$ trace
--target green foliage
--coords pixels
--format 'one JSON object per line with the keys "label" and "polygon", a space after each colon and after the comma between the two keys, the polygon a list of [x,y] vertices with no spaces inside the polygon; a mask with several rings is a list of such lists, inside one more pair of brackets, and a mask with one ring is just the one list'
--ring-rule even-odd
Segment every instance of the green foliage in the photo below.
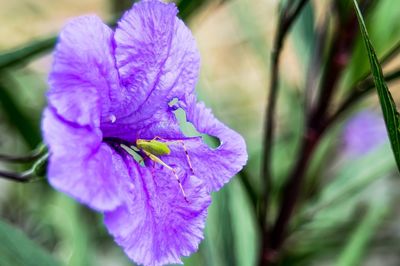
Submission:
{"label": "green foliage", "polygon": [[400,115],[396,109],[396,105],[386,84],[385,79],[383,75],[382,68],[377,57],[373,46],[370,39],[364,22],[363,17],[359,8],[356,0],[353,0],[357,14],[362,35],[367,51],[372,73],[377,90],[388,132],[392,147],[399,171],[400,171]]}
{"label": "green foliage", "polygon": [[[395,223],[399,222],[388,215],[394,213],[394,204],[399,198],[392,172],[396,165],[388,144],[356,158],[343,156],[341,138],[343,123],[338,123],[327,130],[307,167],[304,184],[290,226],[286,244],[278,261],[278,265],[319,265],[335,263],[339,265],[359,265],[364,263],[373,246],[384,243],[389,246],[388,251],[397,254],[395,247],[384,238],[376,240],[386,218]],[[212,106],[217,116],[239,131],[252,131],[257,132],[246,139],[250,156],[247,168],[218,193],[213,194],[213,202],[209,212],[204,239],[198,252],[184,259],[186,265],[228,265],[249,266],[257,264],[262,236],[257,217],[260,192],[259,168],[261,148],[260,113],[250,111],[245,93],[259,93],[262,102],[264,94],[251,90],[256,83],[250,78],[243,89],[237,80],[225,85],[226,76],[235,74],[224,72],[224,82],[214,82],[214,73],[200,80],[198,91],[208,106]],[[336,11],[331,10],[322,28],[316,15],[319,11],[315,4],[325,5],[324,1],[309,1],[293,25],[280,62],[281,74],[280,91],[277,104],[277,127],[273,150],[272,166],[273,172],[268,221],[273,222],[282,199],[287,196],[282,192],[287,181],[287,177],[298,158],[298,148],[303,136],[308,113],[303,92],[307,89],[308,75],[313,75],[314,89],[327,64],[324,54],[332,44],[335,22],[354,13],[349,0],[334,1]],[[33,212],[47,225],[55,231],[52,252],[64,264],[73,266],[88,265],[131,265],[130,261],[113,241],[104,228],[100,217],[42,183],[44,190],[27,193],[31,187],[0,186],[0,211],[6,219],[8,214],[3,209],[10,208],[14,214],[27,209],[21,219],[28,221]],[[48,37],[0,54],[0,118],[4,118],[17,132],[15,139],[22,139],[28,148],[34,148],[40,140],[39,118],[41,110],[27,108],[17,88],[31,92],[33,100],[41,103],[44,95],[36,89],[44,86],[46,78],[43,73],[33,71],[30,62],[52,50],[57,37]],[[182,18],[188,22],[202,11],[201,21],[192,20],[202,27],[215,14],[206,12],[224,13],[223,18],[235,25],[223,41],[228,48],[234,47],[234,53],[247,53],[242,59],[256,62],[264,75],[256,80],[267,90],[270,46],[274,34],[267,32],[265,22],[273,23],[275,18],[271,16],[266,21],[259,17],[272,5],[267,1],[214,1],[182,0],[176,1]],[[399,37],[397,0],[381,0],[366,11],[365,16],[371,38],[369,38],[359,12],[363,38],[356,39],[355,48],[351,55],[351,61],[341,78],[346,89],[368,71],[369,59],[398,163],[400,153],[399,118],[389,91],[384,81],[377,57],[388,50]],[[54,258],[10,225],[0,222],[0,265],[60,265]],[[186,122],[184,111],[180,109],[175,112],[186,136],[199,136],[193,125]],[[113,13],[120,12],[130,5],[130,1],[122,1],[114,5]],[[202,135],[211,148],[216,148],[219,143],[212,136]],[[19,195],[22,207],[2,198],[12,198],[15,194]],[[258,74],[239,67],[242,61],[233,66],[245,72],[244,77]],[[204,59],[202,67],[203,72],[209,73],[214,70]],[[230,98],[218,93],[224,86],[230,89],[226,95],[235,95]],[[36,164],[35,170],[42,172],[45,164]],[[204,57],[209,49],[199,46]],[[227,67],[228,63],[219,61],[219,68]],[[287,68],[292,63],[297,67],[296,73],[291,73],[295,68]],[[335,101],[329,111],[333,112],[337,105]],[[367,48],[368,58],[363,47],[363,40]],[[231,101],[235,97],[240,98],[236,103]],[[302,76],[299,81],[291,76]],[[314,53],[319,47],[322,54]],[[207,87],[212,88],[207,96]],[[20,223],[15,222],[16,226],[23,227]],[[206,8],[209,3],[211,12]],[[280,1],[287,4],[291,1]]]}
{"label": "green foliage", "polygon": [[29,43],[26,45],[16,49],[0,54],[0,70],[10,67],[19,65],[28,62],[34,58],[46,52],[47,52],[53,48],[56,42],[57,37],[54,36],[47,38]]}
{"label": "green foliage", "polygon": [[[368,34],[370,39],[374,40],[374,49],[379,58],[392,48],[393,44],[399,41],[400,31],[400,27],[394,22],[400,16],[400,9],[392,8],[398,3],[397,0],[385,0],[381,1],[370,1],[373,5],[364,16],[363,19],[368,27]],[[348,89],[352,85],[362,76],[369,71],[369,66],[368,57],[365,52],[365,47],[363,39],[359,38],[356,43],[349,66],[347,68],[347,72],[344,78],[344,87]],[[345,0],[341,2],[347,2],[348,6],[347,8],[353,12],[354,8],[352,8],[351,3],[352,1]]]}
{"label": "green foliage", "polygon": [[367,244],[374,234],[378,225],[382,222],[389,209],[387,203],[388,202],[376,201],[371,204],[368,208],[367,213],[361,219],[357,227],[352,235],[351,235],[348,243],[345,247],[341,255],[337,264],[338,266],[361,265],[363,258],[364,253],[366,252]]}
{"label": "green foliage", "polygon": [[63,241],[58,247],[58,253],[61,254],[66,266],[83,266],[92,264],[92,254],[91,252],[92,248],[89,244],[89,228],[82,218],[83,213],[78,203],[69,198],[64,195],[55,192],[50,200],[52,203],[48,208],[46,215],[47,220],[54,224]]}
{"label": "green foliage", "polygon": [[24,233],[17,229],[2,221],[0,221],[0,265],[25,266],[56,266],[61,264],[56,261],[50,254],[37,245],[32,241],[24,235]]}
{"label": "green foliage", "polygon": [[[314,13],[314,9],[312,4],[308,3],[304,8],[303,12],[299,16],[298,20],[296,22],[293,27],[293,37],[295,44],[296,42],[295,48],[297,51],[301,65],[309,66],[310,62],[310,56],[311,52],[315,49],[315,27],[316,27],[314,19],[315,14]],[[306,70],[308,68],[303,68]]]}
{"label": "green foliage", "polygon": [[[4,112],[9,124],[12,124],[22,136],[25,142],[30,149],[33,149],[37,146],[41,139],[41,136],[38,124],[38,122],[34,121],[27,115],[26,109],[19,105],[16,100],[12,95],[11,91],[16,89],[17,84],[11,81],[11,78],[0,71],[0,107]],[[21,58],[12,62],[21,62],[18,60],[24,60]]]}
{"label": "green foliage", "polygon": [[210,1],[208,0],[179,0],[177,6],[179,10],[179,15],[182,19],[186,20],[189,19],[190,16],[197,11],[208,2]]}

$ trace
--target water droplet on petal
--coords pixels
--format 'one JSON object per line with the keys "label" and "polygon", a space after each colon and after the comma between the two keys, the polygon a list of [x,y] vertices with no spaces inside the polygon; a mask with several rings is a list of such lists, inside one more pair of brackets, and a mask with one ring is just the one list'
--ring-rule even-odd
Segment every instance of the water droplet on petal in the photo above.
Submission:
{"label": "water droplet on petal", "polygon": [[111,123],[115,123],[117,118],[116,117],[113,113],[111,116],[110,114],[110,119]]}

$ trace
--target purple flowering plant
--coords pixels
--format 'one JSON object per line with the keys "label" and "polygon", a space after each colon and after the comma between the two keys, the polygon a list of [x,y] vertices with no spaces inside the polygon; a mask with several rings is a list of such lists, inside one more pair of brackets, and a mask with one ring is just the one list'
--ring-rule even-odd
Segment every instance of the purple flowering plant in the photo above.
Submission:
{"label": "purple flowering plant", "polygon": [[344,128],[343,133],[344,151],[351,155],[362,155],[372,151],[387,141],[388,141],[388,137],[384,121],[382,117],[379,113],[374,112],[373,110],[368,109],[359,112],[349,119]]}
{"label": "purple flowering plant", "polygon": [[[245,142],[241,136],[216,119],[210,110],[196,100],[195,89],[200,63],[200,56],[191,32],[177,16],[177,9],[174,4],[168,4],[155,0],[138,2],[123,15],[114,31],[107,26],[96,16],[84,16],[71,20],[61,32],[54,55],[54,61],[49,78],[48,105],[44,112],[42,126],[45,142],[49,148],[48,179],[52,186],[94,209],[104,214],[104,222],[109,232],[132,260],[142,265],[160,265],[168,263],[181,263],[181,257],[196,251],[202,238],[208,207],[211,201],[210,193],[218,190],[242,169],[247,159]],[[186,111],[186,118],[199,132],[217,137],[220,141],[220,147],[213,149],[203,142],[202,137],[187,137],[182,132],[174,112],[178,107]],[[141,149],[136,145],[140,142],[155,144],[155,150]],[[157,147],[166,148],[166,152],[157,152]],[[141,156],[140,160],[135,159],[134,154]]]}
{"label": "purple flowering plant", "polygon": [[[182,263],[182,258],[196,252],[202,240],[212,193],[221,189],[237,173],[239,182],[218,193],[208,220],[207,242],[198,254],[186,262],[191,265],[309,265],[322,261],[358,266],[374,256],[374,245],[383,246],[397,258],[397,250],[387,245],[394,242],[392,228],[383,227],[398,198],[395,164],[400,165],[400,117],[395,102],[398,96],[389,86],[400,78],[400,67],[395,57],[400,53],[400,43],[381,39],[378,55],[373,48],[377,34],[395,36],[397,16],[392,5],[367,1],[321,1],[257,1],[242,3],[205,0],[139,0],[132,6],[130,2],[111,0],[112,14],[127,10],[112,29],[94,15],[74,18],[65,25],[58,37],[42,38],[0,53],[0,121],[7,119],[19,135],[3,131],[0,146],[12,149],[22,140],[33,151],[24,155],[0,153],[0,178],[18,182],[49,181],[16,189],[0,184],[0,265],[58,265],[57,260],[76,265],[97,265],[104,257],[95,255],[107,251],[107,265],[117,265],[124,256],[108,252],[109,242],[97,244],[104,239],[95,230],[85,231],[88,221],[80,218],[81,209],[69,208],[68,202],[55,200],[63,193],[100,214],[110,235],[134,263],[141,265],[160,265]],[[217,52],[212,65],[203,66],[214,74],[211,83],[222,74],[225,82],[211,86],[228,92],[235,102],[227,113],[234,114],[247,134],[250,158],[248,167],[242,170],[248,159],[246,144],[242,136],[219,121],[205,105],[197,100],[195,89],[200,67],[200,55],[191,32],[182,20],[201,17],[209,41],[217,33],[222,46],[213,46],[207,53]],[[31,64],[36,55],[54,49],[48,81],[47,104],[43,112],[39,105],[42,94],[30,95],[39,88],[43,64]],[[389,140],[394,153],[376,148]],[[270,34],[269,23],[276,17],[275,34]],[[5,223],[12,223],[27,233],[26,237]],[[41,121],[42,139],[39,125],[34,125],[35,110]],[[25,78],[26,70],[13,72],[24,66],[35,74]],[[379,103],[382,108],[382,115],[369,107]],[[207,144],[210,136],[218,140],[218,146]],[[54,188],[52,193],[36,193],[48,188],[48,183]],[[360,10],[371,19],[365,26]],[[366,53],[360,53],[360,41],[365,43]],[[377,91],[378,96],[364,101],[365,97]],[[372,235],[383,229],[386,233],[377,238]],[[280,9],[274,17],[271,7],[275,5]],[[221,96],[216,103],[223,104],[228,100]],[[60,209],[65,220],[60,221],[58,216]],[[264,67],[265,58],[271,62],[269,67]],[[260,118],[259,106],[266,107]],[[32,106],[23,100],[32,97]],[[331,15],[321,17],[319,10]],[[367,28],[374,28],[369,38]],[[264,52],[271,49],[270,57]]]}

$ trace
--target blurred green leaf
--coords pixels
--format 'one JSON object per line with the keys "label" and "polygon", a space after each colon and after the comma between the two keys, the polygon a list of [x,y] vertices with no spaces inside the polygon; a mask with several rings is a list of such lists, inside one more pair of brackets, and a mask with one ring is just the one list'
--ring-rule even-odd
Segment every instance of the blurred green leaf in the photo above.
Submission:
{"label": "blurred green leaf", "polygon": [[222,255],[227,265],[233,266],[237,265],[237,261],[235,249],[236,243],[235,234],[234,236],[232,221],[233,221],[232,217],[232,213],[230,201],[231,195],[232,184],[226,189],[219,192],[224,200],[219,200],[220,206],[220,210],[218,213],[220,221],[223,226],[220,229],[221,233],[222,245],[221,247]]}
{"label": "blurred green leaf", "polygon": [[[301,101],[300,102],[301,97],[299,93],[296,89],[292,89],[284,82],[282,82],[281,89],[281,95],[278,99],[278,107],[279,115],[282,117],[279,122],[280,126],[284,129],[276,138],[273,148],[272,166],[273,174],[272,184],[270,193],[271,209],[271,213],[275,212],[274,208],[278,207],[282,196],[281,193],[290,171],[294,164],[300,144],[302,135],[304,131],[304,108]],[[274,215],[268,215],[272,218]]]}
{"label": "blurred green leaf", "polygon": [[362,15],[360,11],[356,0],[353,0],[362,35],[367,51],[370,62],[371,70],[374,80],[375,85],[377,89],[380,102],[386,125],[394,154],[399,171],[400,171],[400,114],[397,112],[395,103],[388,88],[383,75],[382,69],[379,62],[372,44],[369,37]]}
{"label": "blurred green leaf", "polygon": [[14,66],[25,63],[32,59],[32,57],[37,56],[48,51],[53,48],[57,39],[56,35],[51,37],[47,38],[37,41],[32,42],[19,48],[9,51],[0,54],[0,70],[9,67]]}
{"label": "blurred green leaf", "polygon": [[258,232],[256,230],[256,219],[255,215],[252,211],[250,204],[240,183],[238,177],[234,177],[234,179],[221,190],[217,193],[213,194],[213,201],[210,207],[205,232],[206,238],[202,245],[202,251],[206,262],[199,265],[215,265],[226,266],[237,265],[250,266],[255,264],[258,250],[257,242]]}
{"label": "blurred green leaf", "polygon": [[208,212],[207,224],[205,232],[206,237],[205,242],[207,258],[207,265],[220,265],[222,266],[235,265],[236,259],[231,255],[234,255],[234,243],[232,238],[230,240],[226,237],[233,237],[232,228],[229,201],[229,191],[232,184],[230,183],[217,193],[213,194],[213,201]]}
{"label": "blurred green leaf", "polygon": [[34,122],[22,109],[18,104],[15,99],[10,92],[13,88],[14,90],[16,85],[10,78],[0,71],[0,106],[4,111],[10,124],[12,124],[19,132],[27,144],[30,149],[34,149],[37,146],[41,139],[39,125]]}
{"label": "blurred green leaf", "polygon": [[[389,142],[358,158],[346,158],[336,166],[334,178],[331,182],[323,184],[320,188],[321,192],[304,206],[296,218],[296,223],[292,230],[292,243],[301,243],[301,245],[292,245],[282,265],[310,265],[317,260],[329,256],[337,260],[337,254],[343,251],[343,243],[348,243],[348,239],[352,239],[360,222],[360,207],[371,206],[378,203],[383,206],[382,200],[390,199],[396,189],[391,182],[391,172],[397,166],[390,150]],[[362,248],[360,242],[352,247]],[[323,175],[327,176],[326,167]]]}
{"label": "blurred green leaf", "polygon": [[292,29],[293,33],[292,37],[295,44],[295,48],[299,57],[301,64],[305,66],[309,65],[311,51],[315,50],[315,38],[316,38],[314,29],[315,25],[314,16],[315,16],[313,7],[311,3],[312,2],[308,2],[303,9],[298,18],[294,24]]}
{"label": "blurred green leaf", "polygon": [[374,8],[374,12],[371,15],[369,24],[373,33],[369,32],[371,37],[374,39],[374,45],[375,49],[379,51],[383,47],[382,51],[387,49],[394,43],[399,40],[400,29],[398,26],[398,18],[400,14],[400,8],[393,8],[394,5],[398,4],[398,0],[381,0],[379,1],[371,1]]}
{"label": "blurred green leaf", "polygon": [[255,55],[265,66],[265,67],[269,67],[269,53],[268,46],[269,44],[265,41],[264,26],[259,23],[259,21],[254,19],[256,16],[255,12],[252,10],[252,6],[245,1],[235,1],[228,5],[235,19],[237,20],[239,29],[238,34],[242,35]]}
{"label": "blurred green leaf", "polygon": [[[0,52],[0,70],[7,68],[21,65],[30,61],[35,57],[43,54],[44,53],[48,52],[53,49],[57,42],[58,36],[49,36],[51,37],[44,38],[40,40],[32,41],[22,46],[9,51]],[[119,18],[120,17],[113,19],[106,24],[110,26],[114,27]]]}
{"label": "blurred green leaf", "polygon": [[[364,14],[364,19],[368,28],[368,34],[374,41],[374,48],[378,56],[380,57],[387,53],[391,48],[395,46],[395,43],[399,41],[400,27],[398,27],[398,18],[400,15],[400,8],[392,8],[399,2],[396,0],[381,0],[379,1],[368,1],[372,3],[373,7],[367,10],[368,14]],[[365,55],[364,46],[362,38],[359,38],[356,43],[345,77],[343,81],[343,88],[346,89],[351,88],[354,83],[355,83],[369,72],[368,65],[368,59]],[[343,2],[351,3],[351,1],[343,0]]]}
{"label": "blurred green leaf", "polygon": [[0,265],[25,266],[51,266],[62,265],[53,258],[53,257],[31,240],[26,237],[23,232],[2,221],[0,221]]}
{"label": "blurred green leaf", "polygon": [[196,10],[203,5],[203,4],[208,1],[198,0],[182,0],[178,2],[179,16],[183,17],[182,18],[182,19],[186,19]]}
{"label": "blurred green leaf", "polygon": [[60,253],[65,260],[65,264],[69,266],[82,266],[91,265],[92,246],[90,244],[88,224],[86,224],[81,214],[79,204],[70,198],[60,193],[54,193],[53,198],[51,201],[52,204],[47,208],[48,214],[48,218],[55,226],[63,241],[57,248],[58,248],[57,252]]}
{"label": "blurred green leaf", "polygon": [[256,214],[255,213],[251,202],[247,200],[244,187],[238,181],[238,177],[234,177],[229,188],[230,198],[230,206],[232,229],[233,229],[235,244],[235,254],[237,265],[244,266],[248,266],[255,265],[257,261],[258,251],[259,249],[258,244],[260,240],[259,238],[261,234],[258,230]]}
{"label": "blurred green leaf", "polygon": [[[192,15],[205,4],[212,1],[209,0],[180,0],[177,5],[179,12],[179,16],[184,20],[188,20],[191,16]],[[219,0],[216,2],[222,2],[227,0]]]}
{"label": "blurred green leaf", "polygon": [[363,255],[364,255],[368,246],[367,245],[372,236],[374,235],[379,224],[383,221],[385,216],[389,210],[387,202],[381,199],[372,203],[369,207],[367,212],[354,232],[349,241],[345,247],[343,252],[339,258],[337,266],[359,265],[363,262]]}
{"label": "blurred green leaf", "polygon": [[[346,161],[341,168],[332,182],[325,185],[316,202],[311,203],[308,209],[306,209],[306,216],[314,214],[318,212],[317,216],[317,220],[324,221],[330,225],[337,224],[346,219],[346,210],[352,211],[352,209],[357,202],[353,202],[353,198],[358,199],[361,192],[378,179],[385,177],[386,174],[395,167],[395,162],[389,150],[389,143],[371,152],[360,158]],[[316,221],[314,216],[314,222]]]}
{"label": "blurred green leaf", "polygon": [[313,201],[314,198],[318,198],[323,191],[323,183],[326,176],[326,170],[335,158],[331,155],[337,151],[337,141],[340,136],[340,132],[341,126],[337,127],[333,127],[325,133],[314,153],[313,158],[310,162],[310,164],[307,171],[306,182],[304,186],[304,196],[306,200]]}

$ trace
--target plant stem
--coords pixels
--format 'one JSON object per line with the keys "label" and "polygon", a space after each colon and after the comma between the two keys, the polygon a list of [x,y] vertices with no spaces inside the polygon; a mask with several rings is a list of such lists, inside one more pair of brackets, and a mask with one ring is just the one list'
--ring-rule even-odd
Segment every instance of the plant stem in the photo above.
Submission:
{"label": "plant stem", "polygon": [[[341,116],[345,113],[353,106],[358,102],[362,100],[366,96],[370,93],[375,86],[372,76],[368,76],[367,78],[357,83],[354,87],[349,95],[342,103],[332,115],[326,121],[325,126],[327,127],[331,125]],[[390,82],[396,80],[400,77],[400,68],[385,75],[386,82]]]}
{"label": "plant stem", "polygon": [[288,182],[285,187],[284,192],[285,197],[283,199],[277,219],[271,232],[270,243],[270,249],[277,253],[281,247],[285,238],[286,230],[300,193],[303,179],[310,160],[323,132],[319,130],[315,132],[313,128],[308,128],[306,133],[303,138],[301,147],[299,153],[299,159],[296,163],[288,179]]}
{"label": "plant stem", "polygon": [[[279,16],[271,56],[271,60],[269,92],[265,113],[264,128],[263,151],[261,167],[261,178],[264,182],[263,189],[258,207],[259,213],[258,212],[260,226],[263,233],[262,248],[262,254],[264,250],[268,250],[269,241],[267,221],[268,197],[270,189],[272,176],[271,169],[271,162],[273,138],[274,118],[276,106],[278,89],[279,87],[279,60],[285,38],[289,30],[305,5],[307,4],[308,0],[302,0],[293,8],[291,8],[294,1],[289,1],[288,5],[283,9]],[[264,257],[270,257],[269,254],[263,254],[260,263],[264,263]]]}
{"label": "plant stem", "polygon": [[46,147],[44,144],[40,144],[38,148],[30,152],[30,154],[23,156],[8,155],[4,154],[0,154],[0,161],[6,162],[17,163],[25,163],[32,162],[40,158],[46,151]]}
{"label": "plant stem", "polygon": [[317,30],[316,28],[315,46],[312,53],[306,78],[305,86],[304,105],[304,113],[308,114],[313,103],[315,93],[317,89],[319,76],[320,76],[324,56],[323,55],[327,40],[328,32],[329,20],[329,16],[326,16],[321,26]]}
{"label": "plant stem", "polygon": [[264,152],[264,157],[262,163],[261,175],[266,182],[271,176],[271,159],[273,136],[274,118],[279,82],[279,60],[282,49],[283,43],[287,34],[293,23],[300,13],[302,9],[308,1],[306,0],[301,0],[295,9],[291,13],[289,4],[281,13],[278,20],[276,35],[274,39],[273,49],[271,55],[271,69],[268,100],[266,107],[264,138],[263,148]]}
{"label": "plant stem", "polygon": [[250,177],[248,173],[245,169],[241,169],[243,170],[241,171],[237,174],[239,177],[244,189],[248,195],[251,205],[255,207],[257,204],[257,195],[256,191],[251,183]]}
{"label": "plant stem", "polygon": [[0,69],[4,69],[9,67],[13,67],[27,62],[33,58],[47,52],[53,48],[56,42],[57,38],[58,37],[52,36],[38,41],[32,42],[28,44],[7,52],[0,54]]}
{"label": "plant stem", "polygon": [[[326,120],[327,112],[338,81],[342,72],[349,61],[355,38],[357,31],[357,22],[355,14],[351,13],[344,21],[339,21],[337,26],[332,45],[328,54],[327,66],[324,71],[320,86],[320,93],[316,105],[312,110],[310,115],[306,123],[306,128],[299,153],[297,157],[298,159],[289,175],[284,189],[282,195],[282,200],[278,215],[270,234],[269,250],[265,250],[264,260],[269,259],[267,254],[278,254],[285,240],[287,228],[299,198],[304,178],[311,158],[326,128],[324,125]],[[265,261],[262,265],[268,265],[269,261]]]}
{"label": "plant stem", "polygon": [[17,182],[24,183],[33,181],[34,176],[35,177],[32,172],[33,171],[28,171],[21,173],[16,173],[4,171],[0,171],[0,178],[2,178]]}
{"label": "plant stem", "polygon": [[[400,52],[400,41],[398,41],[382,58],[380,61],[382,65],[388,63],[397,56]],[[371,73],[367,74],[370,75],[371,75]]]}
{"label": "plant stem", "polygon": [[[366,73],[360,80],[355,83],[350,90],[351,92],[347,97],[341,104],[334,113],[327,121],[327,126],[332,124],[344,113],[357,102],[361,100],[372,91],[375,86],[371,72]],[[379,60],[382,66],[388,63],[395,57],[400,53],[400,40]],[[400,68],[385,75],[385,80],[388,82],[395,80],[400,77]]]}

